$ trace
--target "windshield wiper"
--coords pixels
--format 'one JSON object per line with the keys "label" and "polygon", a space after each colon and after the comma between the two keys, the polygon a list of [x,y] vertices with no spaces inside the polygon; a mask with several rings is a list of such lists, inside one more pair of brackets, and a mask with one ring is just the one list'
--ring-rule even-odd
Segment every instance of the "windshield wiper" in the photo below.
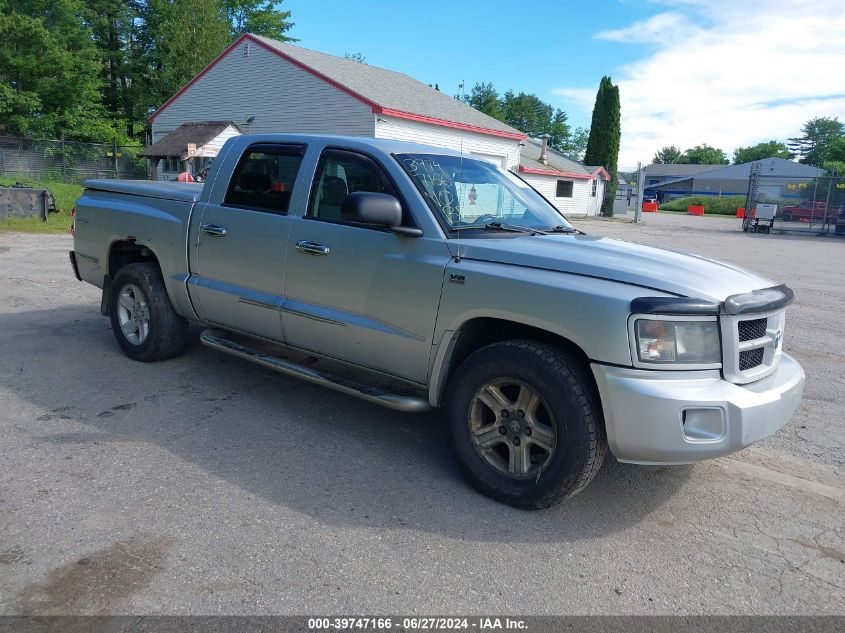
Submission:
{"label": "windshield wiper", "polygon": [[482,225],[470,224],[455,226],[451,227],[451,231],[461,231],[473,229],[478,230],[490,230],[526,233],[533,235],[547,235],[544,231],[538,229],[494,221]]}
{"label": "windshield wiper", "polygon": [[572,227],[566,227],[562,225],[558,225],[547,230],[554,233],[570,233],[581,232],[576,229]]}

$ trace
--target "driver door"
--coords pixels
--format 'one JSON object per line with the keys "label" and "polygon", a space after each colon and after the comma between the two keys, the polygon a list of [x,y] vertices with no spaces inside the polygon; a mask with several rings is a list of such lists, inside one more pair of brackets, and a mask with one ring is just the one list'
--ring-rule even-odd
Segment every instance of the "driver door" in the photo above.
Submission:
{"label": "driver door", "polygon": [[[343,149],[326,148],[319,159],[304,215],[292,219],[286,267],[286,299],[282,308],[282,317],[288,344],[297,347],[421,383],[427,381],[428,363],[444,271],[451,256],[443,240],[425,236],[417,238],[400,236],[385,228],[349,223],[342,218],[341,207],[345,196],[358,190],[386,193],[401,199],[394,184],[376,160],[363,154]],[[412,225],[414,220],[404,203],[405,223]]]}

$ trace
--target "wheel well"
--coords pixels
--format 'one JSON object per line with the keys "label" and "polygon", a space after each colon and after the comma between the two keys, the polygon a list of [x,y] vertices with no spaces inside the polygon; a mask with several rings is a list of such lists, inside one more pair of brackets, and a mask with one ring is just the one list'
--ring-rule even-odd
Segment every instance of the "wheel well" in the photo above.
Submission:
{"label": "wheel well", "polygon": [[491,344],[508,340],[519,339],[535,340],[553,346],[566,352],[581,363],[592,381],[592,373],[589,369],[590,359],[581,348],[564,337],[542,329],[520,323],[500,319],[484,317],[473,319],[463,324],[458,332],[455,347],[450,357],[448,370],[442,382],[441,392],[445,388],[454,370],[476,350]]}
{"label": "wheel well", "polygon": [[110,250],[108,261],[108,273],[112,278],[123,267],[131,263],[148,262],[153,262],[158,264],[158,259],[153,251],[145,246],[137,244],[134,240],[123,240],[112,243]]}

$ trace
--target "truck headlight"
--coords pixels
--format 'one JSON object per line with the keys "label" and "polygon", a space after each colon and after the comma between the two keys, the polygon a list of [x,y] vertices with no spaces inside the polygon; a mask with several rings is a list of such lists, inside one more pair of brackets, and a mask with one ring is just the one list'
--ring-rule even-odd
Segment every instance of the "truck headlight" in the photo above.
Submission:
{"label": "truck headlight", "polygon": [[633,328],[636,365],[672,365],[678,369],[697,369],[716,368],[721,365],[721,346],[718,323],[715,317],[709,318],[693,317],[686,319],[675,317],[636,317]]}

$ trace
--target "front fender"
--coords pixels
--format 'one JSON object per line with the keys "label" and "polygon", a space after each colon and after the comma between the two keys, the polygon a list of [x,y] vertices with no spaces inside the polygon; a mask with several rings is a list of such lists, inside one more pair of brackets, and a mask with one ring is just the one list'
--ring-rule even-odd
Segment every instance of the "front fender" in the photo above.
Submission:
{"label": "front fender", "polygon": [[[434,336],[435,346],[429,378],[429,397],[432,404],[437,405],[449,370],[458,335],[465,323],[478,318],[494,318],[543,330],[566,339],[580,348],[591,361],[632,367],[627,328],[631,300],[646,294],[652,296],[664,294],[653,290],[609,280],[567,273],[464,259],[447,266],[443,293]],[[450,283],[462,279],[463,283]]]}

